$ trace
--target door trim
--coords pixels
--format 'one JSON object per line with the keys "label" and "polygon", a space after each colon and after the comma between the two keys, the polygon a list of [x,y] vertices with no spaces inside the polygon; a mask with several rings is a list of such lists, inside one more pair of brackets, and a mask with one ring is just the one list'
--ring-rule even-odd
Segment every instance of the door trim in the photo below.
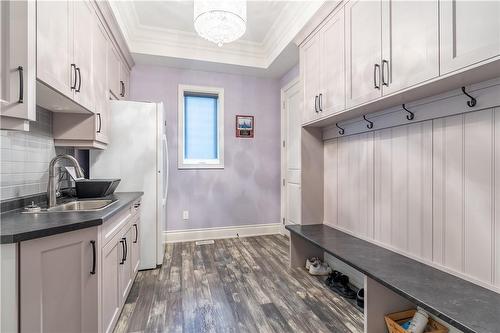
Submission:
{"label": "door trim", "polygon": [[[284,222],[286,211],[286,187],[282,184],[284,179],[286,184],[287,173],[286,170],[287,165],[286,160],[286,151],[287,145],[286,141],[287,127],[287,118],[285,102],[285,95],[287,91],[293,88],[300,83],[300,76],[298,76],[292,80],[280,89],[280,110],[281,120],[280,153],[281,164],[280,181],[280,215],[281,235],[289,235],[285,228],[285,224]],[[283,146],[283,142],[285,142],[285,147]]]}

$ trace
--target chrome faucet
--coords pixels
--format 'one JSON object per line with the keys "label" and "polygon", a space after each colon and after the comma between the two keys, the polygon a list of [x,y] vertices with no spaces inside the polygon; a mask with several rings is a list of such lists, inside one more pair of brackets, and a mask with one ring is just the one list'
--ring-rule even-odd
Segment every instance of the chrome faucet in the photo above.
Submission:
{"label": "chrome faucet", "polygon": [[77,160],[72,156],[66,154],[58,155],[51,160],[49,166],[49,175],[47,195],[48,197],[48,207],[50,208],[56,206],[57,194],[57,188],[58,182],[56,179],[56,165],[62,160],[67,160],[73,165],[75,169],[76,175],[79,178],[83,177],[83,172]]}

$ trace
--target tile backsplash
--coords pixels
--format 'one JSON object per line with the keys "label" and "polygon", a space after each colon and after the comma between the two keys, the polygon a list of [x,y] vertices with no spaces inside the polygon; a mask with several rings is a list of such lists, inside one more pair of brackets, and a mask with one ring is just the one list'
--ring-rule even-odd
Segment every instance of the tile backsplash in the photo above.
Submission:
{"label": "tile backsplash", "polygon": [[71,152],[72,150],[55,148],[52,134],[52,113],[41,108],[37,108],[37,121],[30,123],[30,132],[4,130],[0,130],[0,200],[5,200],[30,195],[46,192],[48,179],[48,166],[51,159],[58,153]]}

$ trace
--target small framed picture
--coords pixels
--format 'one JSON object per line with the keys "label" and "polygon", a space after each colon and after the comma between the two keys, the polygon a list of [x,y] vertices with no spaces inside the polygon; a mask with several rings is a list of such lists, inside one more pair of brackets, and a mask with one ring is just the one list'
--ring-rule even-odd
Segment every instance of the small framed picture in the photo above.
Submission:
{"label": "small framed picture", "polygon": [[236,137],[247,138],[253,138],[254,136],[254,116],[238,115],[236,117]]}

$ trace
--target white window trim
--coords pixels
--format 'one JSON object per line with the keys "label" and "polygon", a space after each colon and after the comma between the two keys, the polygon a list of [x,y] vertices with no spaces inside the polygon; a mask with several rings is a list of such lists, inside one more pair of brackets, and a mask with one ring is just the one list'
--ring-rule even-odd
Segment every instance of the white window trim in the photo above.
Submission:
{"label": "white window trim", "polygon": [[[212,87],[196,86],[179,84],[178,89],[178,169],[224,169],[224,88]],[[217,119],[218,131],[218,148],[219,156],[218,160],[184,160],[184,96],[185,92],[218,95],[218,115]]]}

